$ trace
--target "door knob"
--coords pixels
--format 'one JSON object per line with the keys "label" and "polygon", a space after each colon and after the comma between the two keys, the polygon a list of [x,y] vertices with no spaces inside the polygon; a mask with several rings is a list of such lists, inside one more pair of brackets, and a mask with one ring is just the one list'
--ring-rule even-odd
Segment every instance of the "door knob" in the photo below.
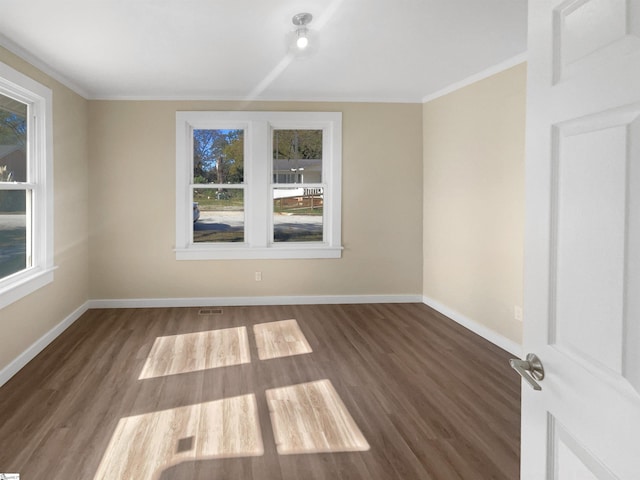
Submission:
{"label": "door knob", "polygon": [[535,390],[541,390],[540,385],[536,382],[544,379],[544,368],[539,358],[534,353],[528,353],[525,360],[515,359],[509,359],[510,366]]}

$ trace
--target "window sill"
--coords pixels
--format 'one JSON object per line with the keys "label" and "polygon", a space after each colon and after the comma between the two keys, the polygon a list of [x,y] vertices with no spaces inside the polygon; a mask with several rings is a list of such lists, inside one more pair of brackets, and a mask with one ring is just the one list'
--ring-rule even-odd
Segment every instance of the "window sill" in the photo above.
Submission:
{"label": "window sill", "polygon": [[343,247],[333,247],[324,245],[284,246],[276,245],[272,247],[267,247],[257,248],[244,245],[232,246],[215,246],[207,245],[205,246],[195,245],[188,248],[175,249],[176,255],[176,260],[229,260],[252,259],[330,259],[341,258]]}
{"label": "window sill", "polygon": [[28,270],[16,276],[16,278],[9,282],[0,282],[0,309],[1,309],[19,300],[52,282],[54,278],[54,271],[57,267],[42,269],[41,268]]}

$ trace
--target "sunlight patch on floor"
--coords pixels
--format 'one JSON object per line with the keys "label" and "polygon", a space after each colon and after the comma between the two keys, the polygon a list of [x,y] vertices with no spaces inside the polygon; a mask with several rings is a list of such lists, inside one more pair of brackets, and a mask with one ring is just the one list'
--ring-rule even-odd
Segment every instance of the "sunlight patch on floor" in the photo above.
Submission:
{"label": "sunlight patch on floor", "polygon": [[330,381],[326,379],[308,383],[267,390],[266,395],[278,453],[282,455],[307,453],[367,451],[370,447]]}
{"label": "sunlight patch on floor", "polygon": [[264,360],[310,353],[313,352],[311,348],[295,319],[291,319],[254,325],[253,329],[257,346],[259,359]]}
{"label": "sunlight patch on floor", "polygon": [[152,480],[161,471],[180,462],[207,459],[261,456],[264,451],[255,395],[249,394],[209,402],[139,415],[120,419],[93,480],[133,479],[140,480]]}
{"label": "sunlight patch on floor", "polygon": [[251,363],[247,330],[245,326],[232,328],[159,337],[155,340],[141,373],[139,379],[144,379],[193,372],[202,370]]}

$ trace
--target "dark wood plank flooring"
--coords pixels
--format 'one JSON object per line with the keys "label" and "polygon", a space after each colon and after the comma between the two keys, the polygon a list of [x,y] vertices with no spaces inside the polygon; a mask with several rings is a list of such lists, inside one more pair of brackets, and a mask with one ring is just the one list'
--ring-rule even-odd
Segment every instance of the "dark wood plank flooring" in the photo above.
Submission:
{"label": "dark wood plank flooring", "polygon": [[[509,354],[421,304],[376,304],[368,305],[345,305],[224,307],[222,314],[200,316],[197,308],[90,310],[0,389],[0,472],[20,472],[24,480],[96,480],[110,477],[119,480],[303,479],[512,480],[519,479],[520,417],[520,380],[508,367]],[[112,439],[123,419],[254,393],[264,448],[263,455],[232,458],[201,458],[187,453],[195,439],[183,439],[168,451],[183,453],[169,458],[139,458],[140,466],[111,477],[99,469],[105,456],[136,447],[136,442],[150,442],[158,452],[164,439],[132,438],[125,445],[126,436]],[[278,455],[265,390],[329,379],[370,446],[369,451]],[[155,340],[159,337],[243,326],[248,328],[251,363],[144,379],[139,378]],[[251,326],[257,323],[296,319],[313,352],[308,354],[259,361]]]}

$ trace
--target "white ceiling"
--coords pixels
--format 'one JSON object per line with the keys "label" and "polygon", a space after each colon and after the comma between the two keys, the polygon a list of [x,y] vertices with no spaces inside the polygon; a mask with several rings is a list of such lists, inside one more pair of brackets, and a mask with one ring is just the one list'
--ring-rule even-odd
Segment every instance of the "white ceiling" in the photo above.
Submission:
{"label": "white ceiling", "polygon": [[[418,102],[436,92],[526,52],[526,0],[76,0],[0,0],[0,43],[56,75],[88,98],[172,98],[406,101]],[[298,12],[312,12],[312,48],[302,56],[291,54],[288,45],[294,28],[290,18]]]}

